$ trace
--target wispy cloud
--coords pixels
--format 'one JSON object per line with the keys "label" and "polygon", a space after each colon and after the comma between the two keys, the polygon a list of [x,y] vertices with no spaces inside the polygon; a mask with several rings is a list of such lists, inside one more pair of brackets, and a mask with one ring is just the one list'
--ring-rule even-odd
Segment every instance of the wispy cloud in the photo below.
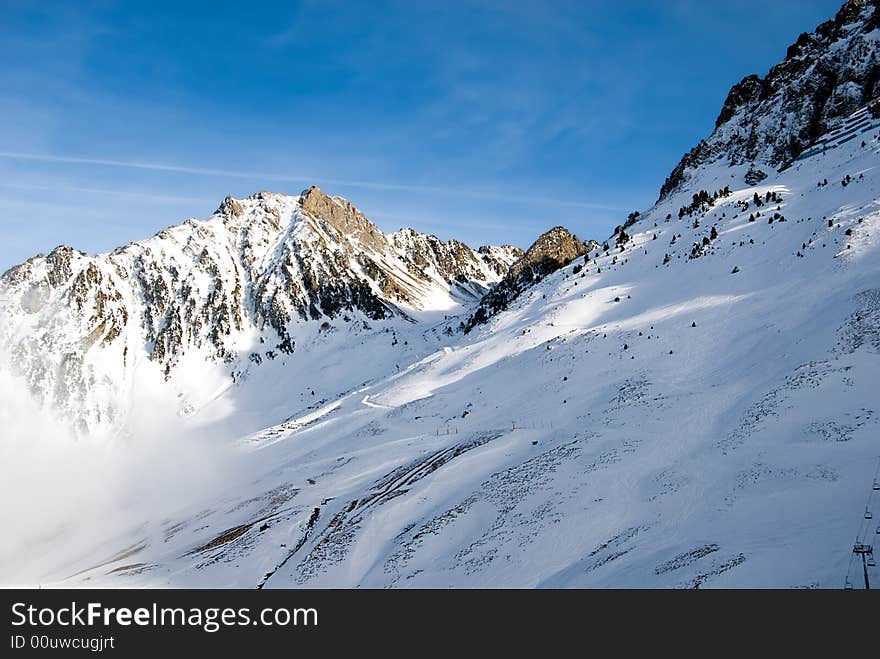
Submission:
{"label": "wispy cloud", "polygon": [[6,189],[80,193],[94,195],[102,195],[114,197],[146,200],[164,203],[188,203],[211,204],[217,200],[171,195],[160,195],[129,190],[122,190],[77,186],[49,183],[37,184],[1,181],[0,188]]}
{"label": "wispy cloud", "polygon": [[310,184],[317,181],[325,185],[333,185],[374,190],[397,191],[426,195],[451,195],[493,201],[534,205],[617,211],[625,211],[623,207],[601,203],[521,194],[469,189],[458,187],[428,186],[386,182],[324,178],[319,176],[289,175],[276,173],[208,168],[166,163],[157,163],[90,157],[49,154],[37,154],[5,151],[0,153],[0,158],[16,160],[109,167],[116,167],[204,176],[306,184]]}

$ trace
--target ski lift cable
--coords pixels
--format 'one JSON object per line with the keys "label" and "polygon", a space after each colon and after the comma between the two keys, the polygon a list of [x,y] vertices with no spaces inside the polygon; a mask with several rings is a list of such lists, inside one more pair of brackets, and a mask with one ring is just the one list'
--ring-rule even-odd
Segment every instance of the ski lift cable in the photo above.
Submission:
{"label": "ski lift cable", "polygon": [[866,508],[861,517],[862,517],[859,528],[859,531],[857,535],[857,543],[864,544],[866,543],[868,534],[872,525],[873,517],[868,517],[868,508]]}
{"label": "ski lift cable", "polygon": [[[850,576],[852,573],[853,563],[855,559],[856,553],[850,550],[849,556],[849,560],[848,567],[846,572],[845,583],[850,583]],[[858,543],[858,536],[855,542]]]}
{"label": "ski lift cable", "polygon": [[866,518],[864,513],[860,516],[860,520],[855,542],[858,544],[863,544],[866,536],[866,532],[870,529],[871,521]]}
{"label": "ski lift cable", "polygon": [[877,466],[875,470],[873,481],[875,483],[877,483],[880,478],[880,457],[878,457],[877,462]]}
{"label": "ski lift cable", "polygon": [[[880,539],[880,523],[873,524],[873,516],[871,506],[876,486],[880,475],[880,457],[878,457],[877,465],[866,505],[859,528],[854,549],[850,556],[844,584],[844,589],[851,589],[853,587],[850,577],[856,554],[855,547],[869,545],[873,551],[875,543]],[[876,562],[872,554],[871,559],[871,564],[866,563],[866,567],[876,567]],[[870,532],[873,525],[875,530],[873,534]],[[868,541],[869,534],[871,538],[870,544]]]}
{"label": "ski lift cable", "polygon": [[858,541],[864,544],[868,544],[868,537],[872,535],[871,530],[874,524],[874,518],[872,513],[867,507],[862,516],[862,522],[858,536]]}
{"label": "ski lift cable", "polygon": [[848,567],[846,573],[844,583],[844,588],[846,588],[850,582],[850,575],[852,571],[852,558],[854,555],[851,551],[850,555],[850,559]]}
{"label": "ski lift cable", "polygon": [[[865,531],[870,529],[870,521],[863,515],[860,521],[855,541],[855,545],[866,544]],[[852,570],[853,563],[856,554],[853,550],[849,556],[849,560],[844,583],[844,588],[852,588],[850,577]],[[870,507],[871,499],[873,495],[873,482],[877,482],[877,475],[880,474],[880,458],[878,458],[878,463],[872,484],[872,489],[869,493],[869,496],[865,510],[868,511]],[[880,524],[878,524],[878,530],[880,530]],[[872,537],[872,548],[874,540]]]}
{"label": "ski lift cable", "polygon": [[[864,544],[868,544],[868,537],[873,519],[873,515],[872,504],[875,490],[874,488],[878,483],[878,477],[880,477],[880,457],[878,457],[871,488],[869,492],[862,521],[857,538],[857,542]],[[872,537],[872,543],[875,541]]]}

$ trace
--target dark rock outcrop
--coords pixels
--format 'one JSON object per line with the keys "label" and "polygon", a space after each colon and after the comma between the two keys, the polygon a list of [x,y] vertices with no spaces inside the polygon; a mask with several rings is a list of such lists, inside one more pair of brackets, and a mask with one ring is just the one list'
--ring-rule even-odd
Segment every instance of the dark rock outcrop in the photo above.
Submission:
{"label": "dark rock outcrop", "polygon": [[541,235],[517,262],[513,264],[504,279],[484,296],[475,312],[465,324],[465,332],[469,332],[475,326],[484,323],[495,314],[503,310],[525,290],[579,257],[587,253],[589,246],[563,227],[557,226]]}

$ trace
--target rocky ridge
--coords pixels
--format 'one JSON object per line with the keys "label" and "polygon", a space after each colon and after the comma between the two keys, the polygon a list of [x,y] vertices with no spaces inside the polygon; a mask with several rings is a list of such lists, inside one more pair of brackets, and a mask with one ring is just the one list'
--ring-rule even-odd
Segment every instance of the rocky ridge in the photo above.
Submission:
{"label": "rocky ridge", "polygon": [[[168,379],[185,356],[197,352],[234,370],[235,363],[250,356],[255,361],[295,352],[300,324],[338,319],[350,322],[405,318],[427,311],[459,308],[475,303],[523,253],[518,248],[489,246],[474,250],[457,240],[446,241],[408,229],[385,235],[348,200],[326,194],[314,185],[297,196],[263,192],[238,200],[226,197],[211,217],[188,221],[105,254],[90,255],[62,245],[10,269],[0,279],[4,301],[0,307],[0,332],[13,370],[24,375],[36,397],[75,416],[83,429],[110,422],[114,416],[114,394],[133,358],[147,357]],[[93,396],[100,389],[107,395]]]}
{"label": "rocky ridge", "polygon": [[784,60],[772,68],[765,77],[749,75],[732,87],[716,120],[713,133],[686,153],[667,178],[660,190],[660,200],[684,187],[703,166],[723,161],[732,166],[749,165],[749,184],[755,184],[769,170],[786,166],[824,134],[840,125],[844,118],[880,95],[880,56],[877,51],[880,40],[880,0],[847,0],[834,18],[823,23],[812,33],[803,33],[788,49]]}
{"label": "rocky ridge", "polygon": [[594,241],[584,242],[563,227],[557,225],[541,235],[529,248],[521,258],[512,265],[504,279],[484,296],[475,312],[464,324],[464,331],[468,332],[476,326],[485,323],[494,315],[503,310],[525,290],[579,257],[585,255],[599,244]]}

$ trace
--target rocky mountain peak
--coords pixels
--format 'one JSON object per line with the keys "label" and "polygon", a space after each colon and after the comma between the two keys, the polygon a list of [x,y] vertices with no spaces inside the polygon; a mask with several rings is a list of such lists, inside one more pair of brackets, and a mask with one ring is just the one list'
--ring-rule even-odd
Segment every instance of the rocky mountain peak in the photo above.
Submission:
{"label": "rocky mountain peak", "polygon": [[221,203],[215,214],[235,217],[239,217],[245,212],[241,204],[229,195],[227,195]]}
{"label": "rocky mountain peak", "polygon": [[548,261],[555,265],[557,269],[586,252],[584,244],[578,237],[561,226],[556,226],[545,232],[529,247],[519,265],[525,264],[531,266]]}
{"label": "rocky mountain peak", "polygon": [[507,274],[512,264],[520,260],[525,254],[524,250],[516,246],[505,244],[498,246],[483,245],[479,247],[477,251],[481,256],[483,261],[493,269],[498,275],[503,276]]}
{"label": "rocky mountain peak", "polygon": [[764,90],[764,82],[757,74],[752,74],[747,76],[732,87],[727,96],[721,111],[715,122],[716,129],[728,121],[734,116],[738,109],[759,99]]}
{"label": "rocky mountain peak", "polygon": [[720,161],[732,166],[746,165],[777,169],[786,166],[811,146],[822,135],[839,126],[846,117],[880,95],[880,0],[850,0],[843,5],[834,18],[821,24],[811,33],[803,33],[787,50],[785,59],[770,69],[766,76],[749,75],[732,87],[716,120],[713,133],[685,154],[661,187],[660,200],[683,187],[703,166]]}
{"label": "rocky mountain peak", "polygon": [[486,322],[491,316],[503,310],[527,288],[568,264],[575,259],[587,253],[589,247],[575,235],[560,225],[543,233],[510,268],[503,280],[483,297],[478,308],[465,324],[465,332],[469,331],[475,326]]}
{"label": "rocky mountain peak", "polygon": [[302,192],[300,204],[303,213],[319,219],[335,229],[342,235],[360,242],[369,247],[377,248],[384,242],[384,237],[380,230],[349,201],[340,197],[332,197],[323,192],[318,186],[313,185]]}
{"label": "rocky mountain peak", "polygon": [[502,284],[516,282],[523,285],[528,285],[539,280],[569,263],[576,258],[585,254],[587,249],[584,243],[576,236],[561,226],[556,226],[540,235],[524,254],[522,258],[512,265]]}
{"label": "rocky mountain peak", "polygon": [[[105,254],[86,254],[62,245],[10,269],[1,279],[3,306],[0,316],[0,340],[10,348],[6,355],[26,378],[37,399],[69,414],[80,428],[108,427],[117,416],[132,367],[147,363],[149,372],[172,381],[182,360],[191,354],[236,376],[283,355],[293,355],[315,332],[307,323],[344,322],[356,331],[363,321],[414,320],[419,313],[470,308],[501,278],[521,253],[514,248],[487,247],[481,253],[456,240],[445,241],[410,229],[386,236],[349,201],[329,195],[313,186],[296,196],[263,191],[238,200],[228,195],[212,215],[202,220],[189,220]],[[20,332],[20,323],[33,324],[33,331]]]}

